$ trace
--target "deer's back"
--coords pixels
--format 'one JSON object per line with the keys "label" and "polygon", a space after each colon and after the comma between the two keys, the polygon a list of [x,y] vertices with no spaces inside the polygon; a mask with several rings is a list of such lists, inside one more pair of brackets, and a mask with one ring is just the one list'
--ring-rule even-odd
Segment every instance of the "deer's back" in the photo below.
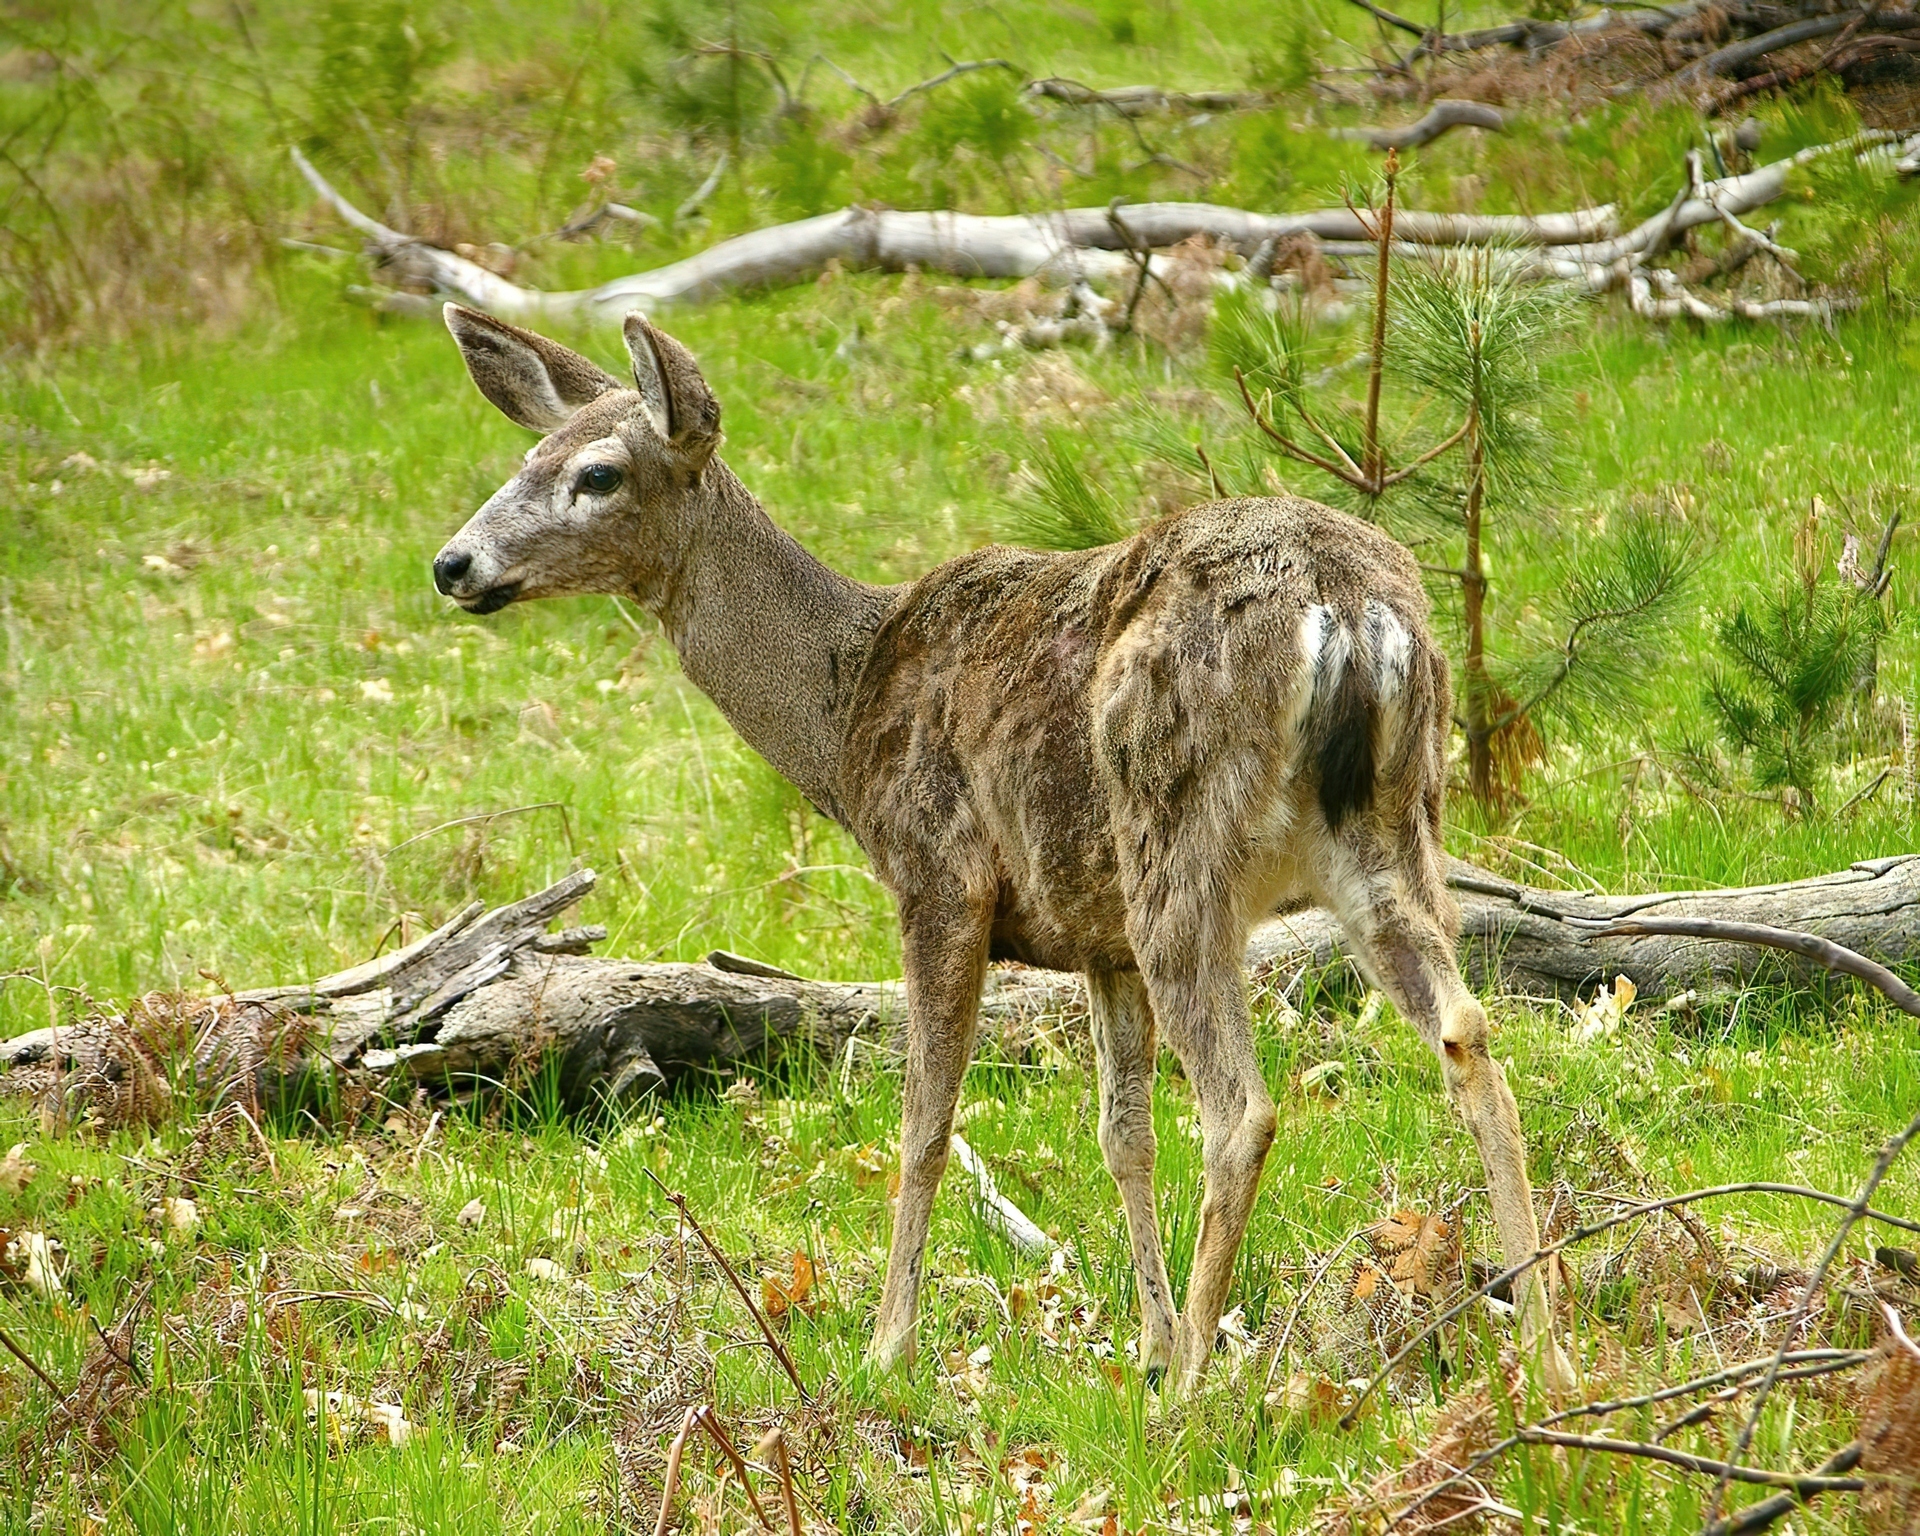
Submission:
{"label": "deer's back", "polygon": [[995,907],[996,954],[1064,968],[1131,965],[1117,876],[1115,797],[1165,818],[1208,816],[1228,838],[1239,810],[1252,822],[1299,777],[1301,720],[1313,680],[1302,637],[1317,607],[1363,627],[1371,604],[1386,606],[1423,649],[1427,604],[1412,557],[1377,528],[1315,503],[1289,498],[1210,503],[1167,517],[1123,543],[1065,554],[993,546],[945,563],[909,588],[878,631],[852,701],[840,779],[849,823],[884,880],[904,897],[964,895]]}

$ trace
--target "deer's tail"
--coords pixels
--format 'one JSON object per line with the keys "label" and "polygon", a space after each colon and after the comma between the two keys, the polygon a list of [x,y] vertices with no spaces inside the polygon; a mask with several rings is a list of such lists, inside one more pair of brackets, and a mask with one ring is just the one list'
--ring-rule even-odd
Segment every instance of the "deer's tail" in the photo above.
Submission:
{"label": "deer's tail", "polygon": [[1319,803],[1330,831],[1371,806],[1380,764],[1394,757],[1405,722],[1403,706],[1417,643],[1413,629],[1385,602],[1369,598],[1358,612],[1343,613],[1320,603],[1308,609],[1303,631],[1304,657],[1312,685],[1305,720],[1305,759],[1317,779]]}

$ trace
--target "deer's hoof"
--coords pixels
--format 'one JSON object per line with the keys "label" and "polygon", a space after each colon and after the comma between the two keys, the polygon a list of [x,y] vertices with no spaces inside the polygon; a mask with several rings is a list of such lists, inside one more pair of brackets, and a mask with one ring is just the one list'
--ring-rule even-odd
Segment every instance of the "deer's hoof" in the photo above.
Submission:
{"label": "deer's hoof", "polygon": [[1568,1401],[1580,1396],[1581,1384],[1577,1369],[1571,1359],[1555,1340],[1550,1337],[1543,1341],[1540,1354],[1541,1380],[1546,1393],[1555,1400]]}
{"label": "deer's hoof", "polygon": [[1139,1347],[1139,1359],[1143,1373],[1149,1385],[1158,1390],[1169,1371],[1173,1358],[1174,1350],[1171,1335],[1147,1333],[1142,1336]]}

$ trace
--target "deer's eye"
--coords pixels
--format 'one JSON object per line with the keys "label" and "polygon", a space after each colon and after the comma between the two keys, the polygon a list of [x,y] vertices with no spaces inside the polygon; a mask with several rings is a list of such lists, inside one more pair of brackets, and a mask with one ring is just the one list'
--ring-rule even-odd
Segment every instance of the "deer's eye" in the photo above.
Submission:
{"label": "deer's eye", "polygon": [[584,490],[592,494],[604,496],[615,490],[621,484],[622,474],[618,468],[604,464],[595,464],[587,467],[580,473],[577,483],[577,489]]}

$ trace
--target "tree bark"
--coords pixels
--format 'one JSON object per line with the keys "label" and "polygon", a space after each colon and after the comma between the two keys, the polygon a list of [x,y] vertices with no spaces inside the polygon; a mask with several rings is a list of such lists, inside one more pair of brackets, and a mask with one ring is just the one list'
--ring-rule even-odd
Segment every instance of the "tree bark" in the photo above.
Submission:
{"label": "tree bark", "polygon": [[[896,1054],[906,1001],[902,982],[815,982],[718,952],[705,964],[650,964],[585,956],[604,929],[545,932],[550,922],[593,888],[594,874],[584,870],[513,905],[482,915],[476,904],[407,949],[307,985],[273,987],[201,1003],[173,1016],[187,1037],[202,1041],[195,1056],[203,1087],[264,1105],[320,1090],[341,1094],[447,1092],[526,1082],[545,1069],[568,1107],[629,1102],[666,1084],[802,1051],[841,1066],[863,1051]],[[1594,935],[1577,920],[1702,918],[1804,929],[1887,964],[1920,959],[1920,855],[1866,861],[1815,879],[1736,890],[1614,896],[1536,890],[1455,861],[1448,877],[1462,908],[1461,960],[1476,987],[1567,1000],[1620,973],[1635,980],[1643,1005],[1691,992],[1703,1000],[1758,983],[1825,984],[1827,972],[1808,955],[1666,934]],[[0,1045],[0,1089],[55,1091],[70,1082],[105,1087],[153,1067],[131,1058],[152,1031],[113,1017],[33,1032]],[[991,973],[981,1016],[1009,1053],[1026,1054],[1046,1018],[1077,1019],[1085,1005],[1078,976],[1011,966]],[[1310,969],[1342,974],[1345,958],[1336,922],[1314,909],[1261,925],[1246,955],[1255,975],[1275,980]]]}

